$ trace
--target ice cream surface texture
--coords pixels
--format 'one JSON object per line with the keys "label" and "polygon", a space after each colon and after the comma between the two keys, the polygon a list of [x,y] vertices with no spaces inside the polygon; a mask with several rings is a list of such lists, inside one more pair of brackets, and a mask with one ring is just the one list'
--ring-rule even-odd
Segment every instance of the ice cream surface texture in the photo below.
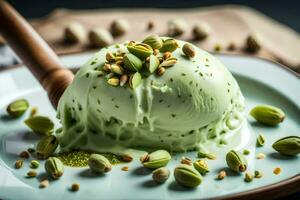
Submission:
{"label": "ice cream surface texture", "polygon": [[[117,45],[102,49],[91,58],[87,63],[82,66],[75,76],[73,83],[69,86],[59,101],[58,110],[58,116],[62,124],[62,130],[57,133],[62,151],[78,149],[97,151],[107,151],[111,149],[133,148],[150,149],[166,149],[172,151],[184,151],[197,149],[208,140],[217,143],[227,143],[225,135],[233,133],[240,128],[243,121],[244,100],[237,82],[220,61],[210,54],[194,46],[195,55],[192,59],[183,54],[182,47],[186,42],[177,40],[179,46],[171,55],[178,60],[172,67],[167,68],[163,75],[159,76],[154,73],[142,79],[141,83],[134,89],[125,84],[124,86],[114,86],[106,82],[112,75],[103,73],[103,68],[106,61],[106,54],[119,52],[128,53],[127,43]],[[164,53],[160,52],[156,57],[162,57]]]}

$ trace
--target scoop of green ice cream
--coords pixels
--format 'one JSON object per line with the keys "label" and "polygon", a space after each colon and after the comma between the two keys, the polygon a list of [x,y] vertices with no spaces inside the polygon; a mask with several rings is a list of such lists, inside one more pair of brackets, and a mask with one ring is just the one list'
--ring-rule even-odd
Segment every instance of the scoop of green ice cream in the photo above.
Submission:
{"label": "scoop of green ice cream", "polygon": [[[67,89],[60,100],[58,108],[58,115],[62,124],[62,131],[58,134],[62,150],[85,149],[96,151],[107,151],[107,149],[114,149],[132,147],[157,149],[162,148],[174,151],[184,151],[198,148],[200,144],[208,140],[214,140],[218,142],[222,136],[239,128],[243,120],[244,99],[237,83],[231,74],[220,61],[210,54],[194,46],[196,56],[190,59],[183,54],[182,47],[186,42],[178,41],[179,47],[171,55],[178,59],[175,65],[167,69],[161,77],[154,74],[143,78],[141,84],[134,89],[127,86],[113,86],[107,83],[107,76],[102,74],[103,67],[106,61],[106,53],[127,52],[126,44],[122,44],[105,48],[97,53],[85,64],[81,68],[76,75],[73,82]],[[161,52],[158,56],[162,56]]]}

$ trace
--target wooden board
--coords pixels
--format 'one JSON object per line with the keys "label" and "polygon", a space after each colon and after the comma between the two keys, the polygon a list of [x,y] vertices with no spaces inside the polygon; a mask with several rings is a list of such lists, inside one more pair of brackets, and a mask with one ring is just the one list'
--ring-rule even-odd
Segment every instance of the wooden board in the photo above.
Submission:
{"label": "wooden board", "polygon": [[[288,66],[297,72],[300,68],[300,38],[299,34],[286,26],[275,21],[248,7],[236,6],[219,6],[190,9],[171,10],[161,9],[114,9],[75,11],[60,9],[55,11],[43,19],[32,21],[34,27],[58,54],[63,54],[79,52],[90,50],[90,47],[87,42],[79,45],[71,45],[63,42],[63,30],[66,24],[72,21],[76,21],[80,22],[89,30],[93,27],[99,27],[108,28],[113,20],[119,18],[127,19],[130,23],[131,29],[126,35],[114,39],[116,43],[128,40],[139,40],[150,34],[166,35],[168,21],[172,19],[179,18],[186,20],[189,28],[184,35],[178,38],[192,42],[205,50],[212,51],[215,44],[220,44],[223,48],[223,53],[232,53],[245,54],[244,50],[243,52],[245,39],[249,33],[256,32],[263,36],[263,49],[256,56],[274,60]],[[212,33],[208,39],[202,42],[198,42],[192,41],[191,31],[193,27],[198,21],[206,21],[212,28]],[[233,41],[239,49],[233,52],[226,51],[226,47]],[[147,30],[147,25],[150,21],[154,23],[154,28],[150,31]]]}

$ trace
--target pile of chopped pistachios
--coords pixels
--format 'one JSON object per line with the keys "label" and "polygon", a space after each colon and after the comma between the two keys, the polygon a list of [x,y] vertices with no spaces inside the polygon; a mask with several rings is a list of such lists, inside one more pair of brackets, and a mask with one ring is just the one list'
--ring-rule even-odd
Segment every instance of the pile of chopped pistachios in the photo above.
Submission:
{"label": "pile of chopped pistachios", "polygon": [[[177,41],[171,38],[163,39],[156,35],[146,37],[141,43],[139,43],[132,41],[127,44],[127,49],[129,53],[119,51],[117,52],[107,52],[106,57],[106,61],[100,69],[103,73],[107,79],[107,84],[114,86],[120,86],[122,87],[128,84],[130,88],[135,88],[141,84],[142,79],[154,74],[161,76],[165,73],[167,69],[175,65],[178,59],[172,56],[172,52],[176,50],[179,46]],[[182,48],[183,53],[188,57],[191,58],[195,56],[196,52],[194,48],[191,44],[186,43]]]}

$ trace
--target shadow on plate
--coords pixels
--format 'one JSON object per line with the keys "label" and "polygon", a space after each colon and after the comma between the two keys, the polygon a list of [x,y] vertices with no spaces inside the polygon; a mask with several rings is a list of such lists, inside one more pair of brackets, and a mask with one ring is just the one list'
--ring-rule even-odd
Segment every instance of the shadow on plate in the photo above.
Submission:
{"label": "shadow on plate", "polygon": [[82,171],[77,175],[84,178],[95,178],[104,177],[105,175],[106,174],[98,173],[100,174],[94,173],[89,169],[86,169]]}
{"label": "shadow on plate", "polygon": [[139,176],[143,176],[148,175],[152,173],[152,171],[144,167],[139,167],[135,169],[134,169],[132,173],[134,175]]}

